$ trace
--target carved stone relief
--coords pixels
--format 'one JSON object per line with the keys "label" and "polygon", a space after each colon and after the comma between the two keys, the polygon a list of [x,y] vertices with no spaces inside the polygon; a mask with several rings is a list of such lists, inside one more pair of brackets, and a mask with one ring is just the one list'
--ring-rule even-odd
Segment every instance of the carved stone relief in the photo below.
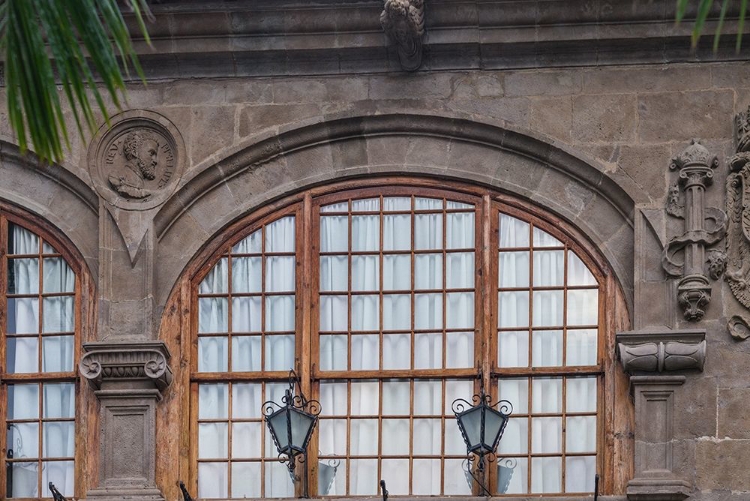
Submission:
{"label": "carved stone relief", "polygon": [[621,361],[625,370],[630,373],[637,372],[665,372],[683,370],[695,370],[702,371],[705,363],[706,351],[705,331],[699,330],[664,331],[649,330],[647,331],[634,331],[617,334],[617,350]]}
{"label": "carved stone relief", "polygon": [[144,210],[152,208],[162,203],[172,194],[182,174],[183,156],[179,135],[171,122],[159,115],[149,112],[127,112],[112,118],[112,128],[103,128],[93,140],[88,159],[90,173],[98,192],[103,198],[116,207],[126,210]]}
{"label": "carved stone relief", "polygon": [[380,18],[383,28],[388,35],[397,45],[400,62],[403,69],[409,71],[414,71],[421,66],[422,58],[422,38],[424,34],[424,0],[386,0]]}
{"label": "carved stone relief", "polygon": [[[669,170],[677,170],[679,175],[678,180],[669,190],[666,210],[668,215],[685,220],[685,230],[683,234],[670,240],[663,250],[662,257],[662,265],[668,275],[681,278],[678,285],[678,302],[687,321],[700,321],[711,298],[711,288],[709,276],[715,280],[719,278],[724,270],[726,260],[722,252],[712,249],[706,259],[706,249],[720,242],[726,232],[726,215],[721,209],[704,206],[704,195],[706,188],[713,184],[713,172],[718,166],[718,159],[695,139],[684,151],[672,160]],[[681,190],[684,191],[684,203],[681,199]]]}

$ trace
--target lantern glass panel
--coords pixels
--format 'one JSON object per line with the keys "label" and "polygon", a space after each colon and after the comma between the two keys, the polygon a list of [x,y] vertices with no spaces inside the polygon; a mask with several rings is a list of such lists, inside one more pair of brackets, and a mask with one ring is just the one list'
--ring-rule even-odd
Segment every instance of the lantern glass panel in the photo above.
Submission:
{"label": "lantern glass panel", "polygon": [[314,417],[292,408],[290,414],[291,434],[292,446],[300,450],[306,450],[308,436],[314,421]]}
{"label": "lantern glass panel", "polygon": [[506,418],[499,412],[494,409],[487,407],[485,411],[485,431],[483,439],[485,443],[483,444],[484,448],[490,451],[494,450],[494,446],[498,439],[506,420]]}
{"label": "lantern glass panel", "polygon": [[482,406],[477,406],[462,414],[459,418],[463,426],[466,437],[468,450],[470,451],[474,450],[481,445],[481,430],[482,410]]}
{"label": "lantern glass panel", "polygon": [[268,422],[273,434],[278,442],[279,452],[285,452],[289,445],[289,440],[287,424],[287,409],[280,410],[268,418]]}

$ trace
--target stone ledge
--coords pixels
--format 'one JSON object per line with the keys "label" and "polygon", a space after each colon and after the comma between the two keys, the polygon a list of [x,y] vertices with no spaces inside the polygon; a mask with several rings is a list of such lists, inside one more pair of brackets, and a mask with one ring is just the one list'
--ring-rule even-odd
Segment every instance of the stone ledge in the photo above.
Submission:
{"label": "stone ledge", "polygon": [[640,478],[631,480],[628,484],[627,493],[627,499],[630,501],[681,501],[687,498],[692,489],[689,483],[683,480],[677,479],[657,479]]}

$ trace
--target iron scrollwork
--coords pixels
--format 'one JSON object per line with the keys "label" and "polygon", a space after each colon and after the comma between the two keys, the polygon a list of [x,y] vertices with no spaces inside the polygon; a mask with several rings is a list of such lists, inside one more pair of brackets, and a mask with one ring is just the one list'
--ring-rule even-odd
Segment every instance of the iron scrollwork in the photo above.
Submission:
{"label": "iron scrollwork", "polygon": [[59,491],[54,485],[52,481],[48,483],[48,488],[52,494],[53,496],[54,501],[67,501],[67,500]]}

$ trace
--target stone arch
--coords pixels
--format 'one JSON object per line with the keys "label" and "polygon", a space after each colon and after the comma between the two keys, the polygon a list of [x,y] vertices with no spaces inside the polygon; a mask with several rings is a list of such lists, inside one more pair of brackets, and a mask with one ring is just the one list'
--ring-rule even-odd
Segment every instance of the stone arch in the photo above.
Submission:
{"label": "stone arch", "polygon": [[47,164],[31,153],[22,154],[18,146],[8,142],[0,141],[0,177],[3,181],[0,185],[0,199],[4,200],[42,218],[54,226],[69,239],[72,245],[81,255],[88,268],[89,273],[95,280],[99,253],[99,236],[98,225],[99,203],[97,195],[80,179],[68,170],[56,164]]}
{"label": "stone arch", "polygon": [[618,182],[594,161],[588,160],[552,140],[500,123],[478,122],[465,117],[397,113],[369,116],[340,116],[288,130],[265,134],[190,179],[162,208],[155,218],[155,235],[158,240],[156,262],[157,275],[156,305],[163,305],[186,265],[220,230],[249,212],[302,189],[348,178],[399,174],[445,178],[480,184],[523,198],[565,219],[578,228],[600,251],[608,261],[622,288],[628,305],[632,307],[634,215],[635,205],[643,197],[636,189]]}

